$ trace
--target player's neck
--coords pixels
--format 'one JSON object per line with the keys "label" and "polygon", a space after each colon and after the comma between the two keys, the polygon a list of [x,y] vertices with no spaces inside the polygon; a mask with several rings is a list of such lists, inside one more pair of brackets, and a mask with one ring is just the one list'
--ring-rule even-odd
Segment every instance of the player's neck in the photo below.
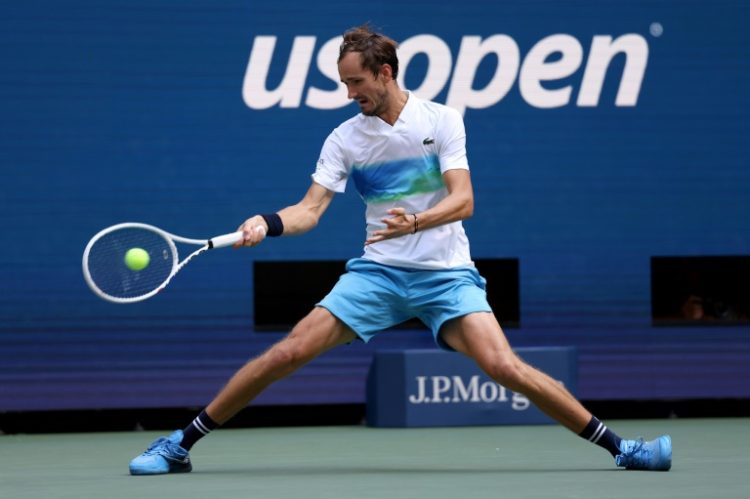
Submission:
{"label": "player's neck", "polygon": [[390,125],[393,126],[396,122],[407,102],[409,94],[397,87],[395,87],[395,91],[391,93],[391,100],[387,109],[385,112],[378,115],[381,119]]}

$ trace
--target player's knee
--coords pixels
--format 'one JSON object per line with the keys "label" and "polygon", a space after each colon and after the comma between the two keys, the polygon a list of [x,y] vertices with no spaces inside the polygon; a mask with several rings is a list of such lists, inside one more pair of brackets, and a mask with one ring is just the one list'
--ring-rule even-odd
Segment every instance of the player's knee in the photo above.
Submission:
{"label": "player's knee", "polygon": [[295,350],[287,345],[280,343],[273,347],[268,353],[269,359],[271,364],[279,367],[288,366],[294,364],[298,354]]}
{"label": "player's knee", "polygon": [[279,377],[289,374],[303,365],[307,360],[309,356],[302,346],[299,341],[295,341],[292,337],[290,336],[273,346],[267,353],[269,363],[273,366],[273,370],[278,373]]}
{"label": "player's knee", "polygon": [[509,355],[500,357],[487,362],[482,367],[491,378],[508,389],[516,391],[522,391],[525,384],[525,365],[522,360],[514,355]]}

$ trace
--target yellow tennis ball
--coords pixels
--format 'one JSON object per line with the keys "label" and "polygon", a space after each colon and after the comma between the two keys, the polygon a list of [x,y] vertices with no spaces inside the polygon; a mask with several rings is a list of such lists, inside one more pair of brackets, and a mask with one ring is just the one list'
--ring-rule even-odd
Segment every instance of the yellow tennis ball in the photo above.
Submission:
{"label": "yellow tennis ball", "polygon": [[124,262],[128,268],[134,271],[138,271],[142,270],[148,266],[150,262],[150,257],[147,251],[141,248],[131,248],[125,253]]}

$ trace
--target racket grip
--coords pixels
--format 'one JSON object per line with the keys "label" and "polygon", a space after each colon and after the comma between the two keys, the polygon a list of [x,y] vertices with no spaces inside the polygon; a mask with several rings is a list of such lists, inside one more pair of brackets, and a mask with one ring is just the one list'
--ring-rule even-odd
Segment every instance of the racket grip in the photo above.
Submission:
{"label": "racket grip", "polygon": [[232,233],[218,236],[211,238],[208,242],[209,248],[219,248],[229,246],[235,244],[243,239],[243,232],[241,231]]}
{"label": "racket grip", "polygon": [[[244,236],[243,231],[240,231],[232,233],[219,236],[211,238],[208,242],[209,249],[224,247],[232,245],[242,240]],[[265,229],[261,226],[257,226],[256,231],[265,235]]]}

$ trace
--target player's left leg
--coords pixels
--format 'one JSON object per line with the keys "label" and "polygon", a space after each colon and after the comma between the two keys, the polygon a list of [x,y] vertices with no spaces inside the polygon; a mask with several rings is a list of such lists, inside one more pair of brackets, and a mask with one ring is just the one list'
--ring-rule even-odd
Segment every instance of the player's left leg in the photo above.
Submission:
{"label": "player's left leg", "polygon": [[607,449],[616,459],[618,465],[633,469],[668,470],[671,466],[671,440],[667,435],[650,442],[623,440],[599,421],[561,384],[546,374],[527,364],[514,353],[493,313],[477,312],[447,321],[440,330],[441,339],[452,348],[474,359],[482,370],[500,384],[511,390],[524,394],[541,410],[573,432]]}
{"label": "player's left leg", "polygon": [[446,322],[441,329],[441,337],[449,345],[456,350],[474,359],[482,370],[499,383],[507,388],[524,394],[542,411],[575,433],[581,433],[593,416],[558,382],[547,375],[522,361],[512,350],[493,314],[481,312],[471,314]]}

